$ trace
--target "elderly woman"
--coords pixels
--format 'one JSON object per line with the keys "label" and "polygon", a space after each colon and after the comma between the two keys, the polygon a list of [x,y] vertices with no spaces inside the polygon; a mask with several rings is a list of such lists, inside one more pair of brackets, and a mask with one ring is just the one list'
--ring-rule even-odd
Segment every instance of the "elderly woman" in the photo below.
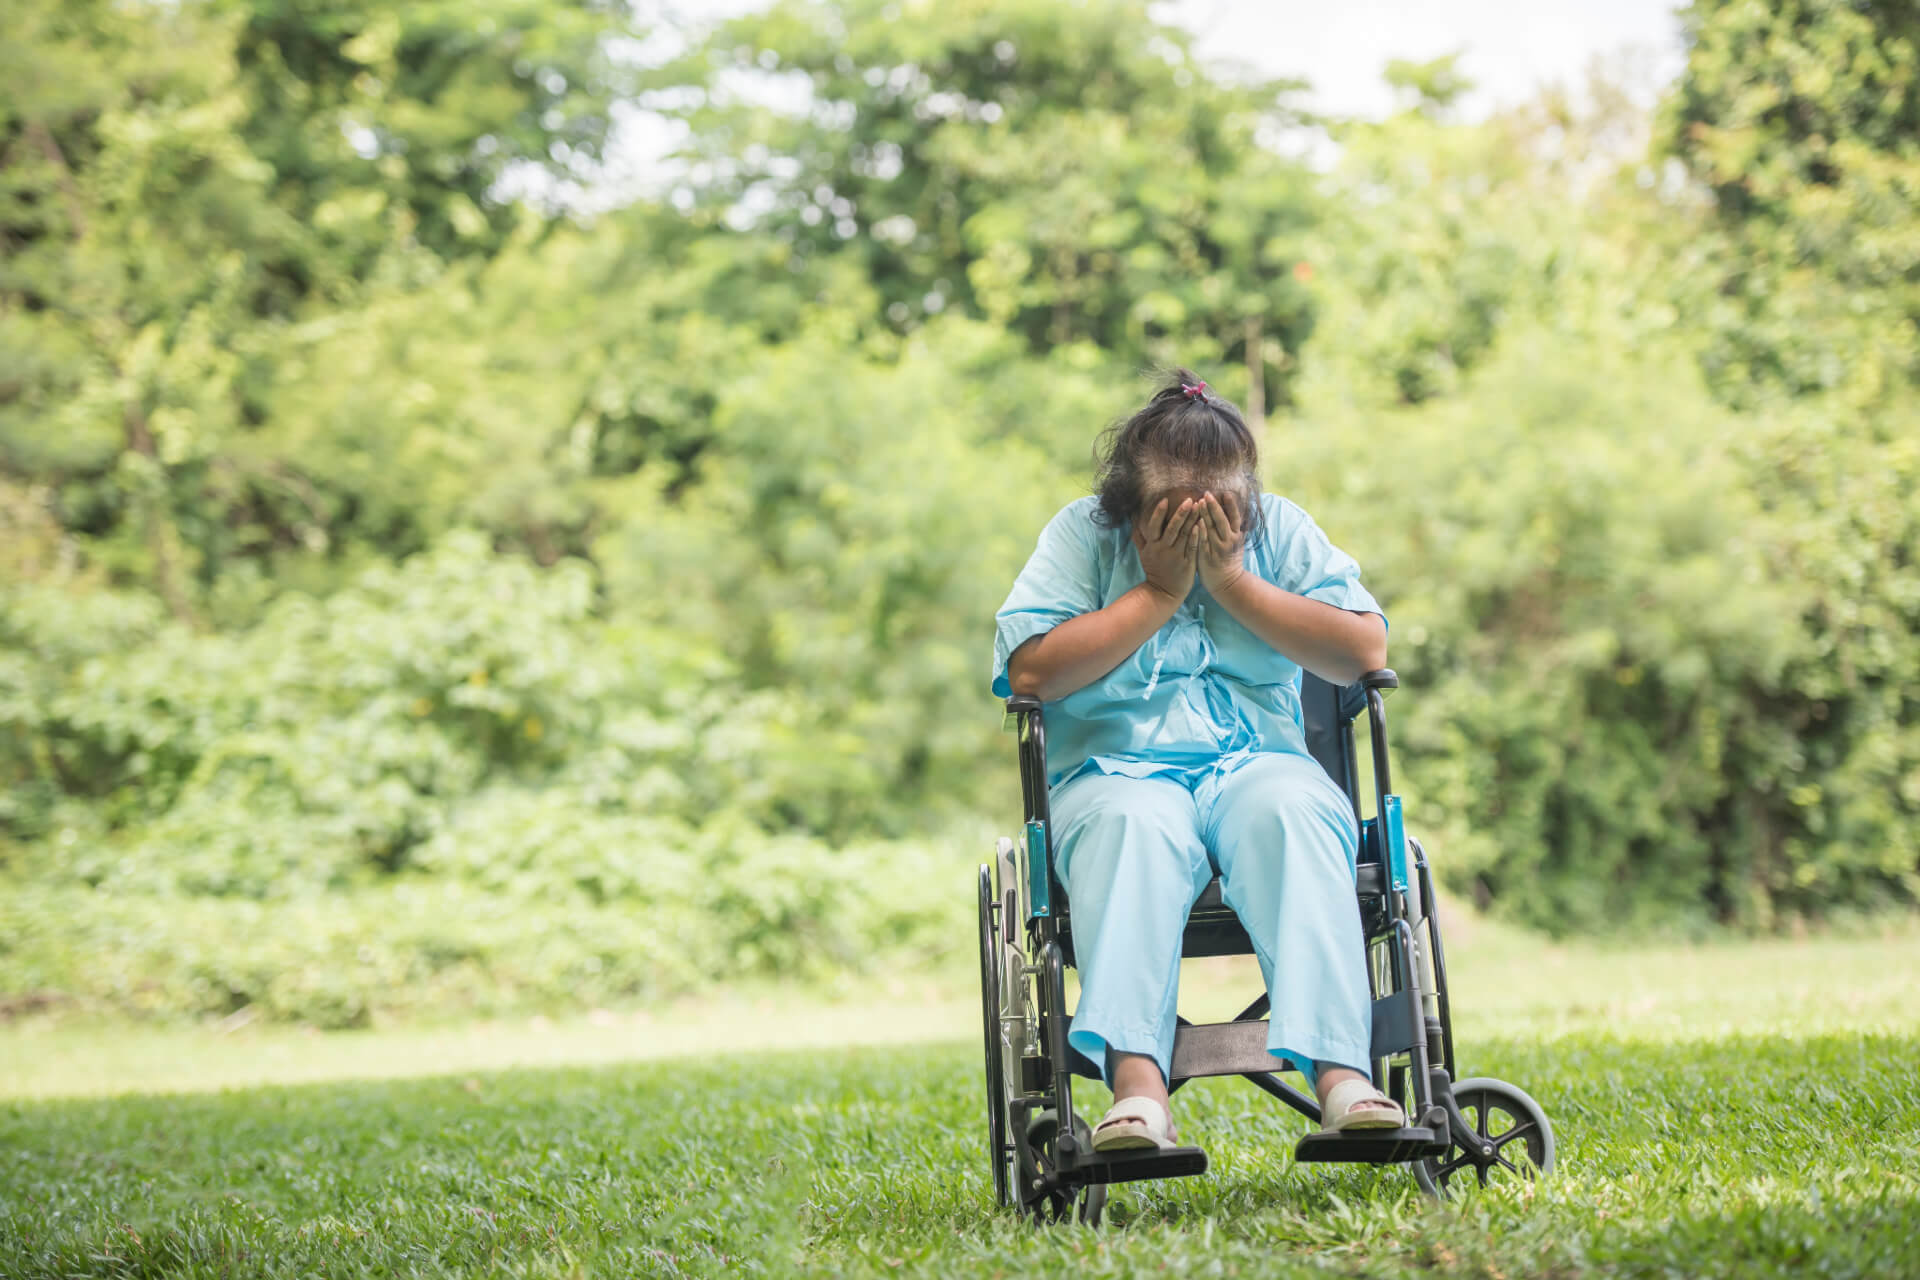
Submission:
{"label": "elderly woman", "polygon": [[1187,912],[1215,872],[1252,941],[1272,1001],[1268,1049],[1303,1072],[1320,1099],[1328,1130],[1400,1126],[1403,1113],[1369,1081],[1370,1003],[1354,880],[1358,835],[1349,801],[1306,750],[1297,687],[1301,667],[1342,685],[1385,663],[1387,627],[1379,605],[1360,583],[1358,569],[1296,504],[1258,491],[1256,441],[1236,408],[1185,369],[1102,440],[1098,494],[1069,504],[1049,522],[998,615],[993,692],[1037,696],[1047,704],[1049,780],[1057,873],[1071,899],[1082,990],[1068,1040],[1101,1070],[1116,1100],[1092,1135],[1096,1151],[1173,1145],[1167,1084],[1175,1032],[1180,943]]}

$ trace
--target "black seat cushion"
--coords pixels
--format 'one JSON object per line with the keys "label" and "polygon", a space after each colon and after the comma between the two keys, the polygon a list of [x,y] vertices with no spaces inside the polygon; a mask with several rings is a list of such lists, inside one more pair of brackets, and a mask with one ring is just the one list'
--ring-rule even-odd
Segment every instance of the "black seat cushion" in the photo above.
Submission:
{"label": "black seat cushion", "polygon": [[1183,936],[1181,953],[1184,957],[1253,955],[1253,946],[1237,916],[1224,901],[1222,881],[1215,875],[1191,908]]}
{"label": "black seat cushion", "polygon": [[[1242,924],[1224,899],[1222,880],[1216,875],[1209,882],[1191,908],[1182,939],[1182,957],[1196,957],[1251,955],[1255,952]],[[1382,866],[1373,862],[1362,862],[1357,869],[1357,894],[1363,901],[1384,895],[1386,878]],[[1063,892],[1057,892],[1057,926],[1066,962],[1074,964],[1070,918]]]}
{"label": "black seat cushion", "polygon": [[[1190,910],[1182,941],[1182,957],[1253,955],[1252,944],[1238,918],[1224,900],[1220,878],[1216,875],[1209,882]],[[1056,897],[1056,926],[1066,962],[1071,965],[1075,960],[1072,942],[1071,919],[1062,893]]]}

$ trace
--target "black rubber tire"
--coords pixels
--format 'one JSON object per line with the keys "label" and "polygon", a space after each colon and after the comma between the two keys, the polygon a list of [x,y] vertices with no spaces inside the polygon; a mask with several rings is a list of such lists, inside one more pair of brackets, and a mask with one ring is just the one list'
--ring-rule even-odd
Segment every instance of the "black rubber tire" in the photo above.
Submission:
{"label": "black rubber tire", "polygon": [[991,865],[982,863],[979,872],[979,922],[989,1157],[996,1205],[1005,1209],[1012,1201],[1009,1180],[1010,1161],[1006,1087],[1000,1043],[999,1012],[1002,961],[997,928]]}
{"label": "black rubber tire", "polygon": [[[1059,1190],[1036,1194],[1029,1190],[1033,1181],[1051,1170],[1054,1123],[1054,1112],[1050,1109],[1037,1112],[1029,1119],[1024,1138],[1017,1142],[1015,1166],[1022,1213],[1037,1225],[1072,1220],[1091,1226],[1099,1226],[1107,1200],[1108,1187],[1103,1184],[1091,1184],[1070,1190]],[[1073,1122],[1076,1139],[1087,1148],[1091,1147],[1091,1128],[1085,1120],[1076,1115]]]}
{"label": "black rubber tire", "polygon": [[[1103,1183],[1085,1185],[1081,1193],[1078,1210],[1078,1221],[1083,1225],[1091,1228],[1100,1226],[1108,1197],[1109,1187]],[[1091,1128],[1086,1121],[1076,1115],[1074,1123],[1074,1130],[1079,1143],[1086,1149],[1091,1150]]]}
{"label": "black rubber tire", "polygon": [[[1493,1177],[1539,1178],[1551,1172],[1557,1155],[1552,1125],[1541,1106],[1519,1087],[1497,1079],[1476,1077],[1459,1081],[1451,1087],[1457,1108],[1478,1134],[1493,1141],[1496,1148],[1491,1159],[1485,1159],[1453,1142],[1445,1155],[1412,1162],[1413,1177],[1426,1193],[1439,1199],[1449,1199],[1455,1179],[1469,1169],[1480,1186],[1486,1186]],[[1510,1158],[1517,1142],[1520,1155]]]}

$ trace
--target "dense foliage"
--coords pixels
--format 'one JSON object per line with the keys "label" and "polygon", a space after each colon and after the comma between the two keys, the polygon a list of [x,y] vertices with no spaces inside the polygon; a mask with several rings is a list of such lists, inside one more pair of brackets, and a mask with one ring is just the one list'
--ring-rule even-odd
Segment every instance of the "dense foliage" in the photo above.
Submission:
{"label": "dense foliage", "polygon": [[[728,972],[822,970],[962,946],[968,856],[1011,817],[1012,772],[984,680],[990,616],[1048,514],[1085,487],[1092,434],[1141,395],[1143,365],[1190,363],[1264,422],[1270,484],[1304,502],[1361,562],[1392,616],[1404,787],[1452,888],[1548,928],[1756,926],[1920,901],[1920,393],[1915,392],[1914,19],[1902,5],[1696,3],[1687,73],[1651,121],[1602,84],[1471,125],[1453,120],[1451,66],[1394,68],[1408,108],[1382,123],[1338,126],[1339,162],[1317,173],[1273,146],[1298,120],[1288,85],[1223,79],[1134,2],[782,3],[671,48],[605,5],[516,0],[460,5],[28,2],[0,60],[0,967],[0,995],[356,1023],[383,1009],[654,997]],[[557,198],[593,180],[618,100],[673,117],[684,137],[668,189],[589,218]]]}

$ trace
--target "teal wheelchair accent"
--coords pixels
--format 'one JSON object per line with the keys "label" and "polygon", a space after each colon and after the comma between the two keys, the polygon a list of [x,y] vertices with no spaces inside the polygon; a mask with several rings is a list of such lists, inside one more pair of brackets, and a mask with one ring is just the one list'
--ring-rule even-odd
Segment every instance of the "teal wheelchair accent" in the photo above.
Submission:
{"label": "teal wheelchair accent", "polygon": [[1374,849],[1380,862],[1387,868],[1389,884],[1394,891],[1405,893],[1408,888],[1406,845],[1401,799],[1398,795],[1390,794],[1381,797],[1380,808],[1383,819],[1369,818],[1361,823],[1361,850]]}
{"label": "teal wheelchair accent", "polygon": [[1409,886],[1407,870],[1406,841],[1402,813],[1401,796],[1389,794],[1381,798],[1386,844],[1385,852],[1392,888],[1399,893],[1406,893]]}
{"label": "teal wheelchair accent", "polygon": [[1045,823],[1040,821],[1031,821],[1026,824],[1026,867],[1031,917],[1045,917],[1050,915],[1050,880],[1047,833]]}

